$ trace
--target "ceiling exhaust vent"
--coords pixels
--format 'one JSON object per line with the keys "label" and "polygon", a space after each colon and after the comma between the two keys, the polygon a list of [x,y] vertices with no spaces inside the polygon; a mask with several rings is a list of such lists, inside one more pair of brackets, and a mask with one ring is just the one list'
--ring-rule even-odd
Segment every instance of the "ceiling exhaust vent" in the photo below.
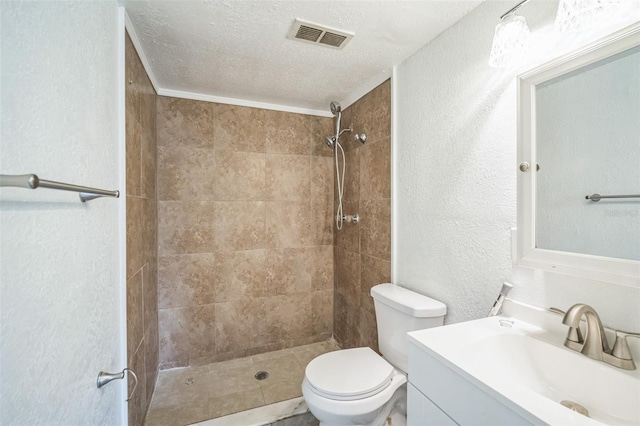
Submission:
{"label": "ceiling exhaust vent", "polygon": [[288,36],[289,39],[298,40],[315,44],[319,44],[338,49],[341,49],[353,38],[354,34],[346,31],[338,30],[317,24],[297,19],[296,19],[292,28]]}

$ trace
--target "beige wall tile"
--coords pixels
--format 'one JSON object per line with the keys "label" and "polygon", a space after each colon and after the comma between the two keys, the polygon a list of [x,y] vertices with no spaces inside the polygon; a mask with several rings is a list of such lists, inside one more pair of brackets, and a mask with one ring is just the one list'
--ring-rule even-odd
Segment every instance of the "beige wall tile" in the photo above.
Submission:
{"label": "beige wall tile", "polygon": [[265,208],[265,203],[261,201],[236,201],[228,202],[214,202],[215,247],[217,251],[234,251],[260,249],[265,248],[267,239],[266,235],[265,218],[266,213]]}
{"label": "beige wall tile", "polygon": [[191,317],[188,319],[189,355],[190,359],[213,355],[215,352],[215,304],[209,304],[207,305],[201,305],[189,308]]}
{"label": "beige wall tile", "polygon": [[265,154],[253,152],[237,152],[225,150],[216,150],[214,171],[216,175],[214,190],[214,196],[217,201],[264,200],[265,194],[265,181],[266,177],[265,168]]}
{"label": "beige wall tile", "polygon": [[361,249],[361,253],[382,259],[390,260],[391,238],[391,208],[389,199],[383,200],[360,201],[361,220],[360,227]]}
{"label": "beige wall tile", "polygon": [[146,386],[146,407],[149,406],[155,388],[158,370],[158,328],[157,317],[156,321],[148,328],[144,337],[143,345],[144,345],[145,366]]}
{"label": "beige wall tile", "polygon": [[130,362],[133,356],[138,349],[143,338],[144,333],[143,314],[142,282],[144,274],[140,271],[127,281],[127,358]]}
{"label": "beige wall tile", "polygon": [[301,201],[310,199],[311,193],[310,181],[311,171],[310,157],[307,155],[296,155],[266,154],[266,199],[273,200]]}
{"label": "beige wall tile", "polygon": [[225,302],[229,301],[251,299],[269,295],[268,289],[265,284],[266,278],[266,250],[251,250],[247,251],[218,252],[215,257],[215,265],[209,272],[216,288],[215,297],[216,302]]}
{"label": "beige wall tile", "polygon": [[267,333],[266,318],[267,313],[266,310],[265,298],[257,298],[218,303],[216,305],[216,310],[215,329],[217,345],[216,348],[217,353],[229,352],[254,347],[267,345],[271,340],[271,336]]}
{"label": "beige wall tile", "polygon": [[[345,158],[346,164],[344,176],[344,186],[343,199],[349,201],[356,201],[360,199],[360,149],[355,149],[345,153]],[[337,182],[336,180],[334,193],[336,198],[338,195]],[[340,166],[342,166],[342,161],[340,157]],[[341,174],[342,176],[342,169]]]}
{"label": "beige wall tile", "polygon": [[325,144],[325,137],[334,135],[333,119],[325,117],[311,116],[310,118],[311,134],[311,155],[329,157],[333,157],[333,151]]}
{"label": "beige wall tile", "polygon": [[125,77],[128,83],[125,88],[125,109],[127,114],[131,114],[135,117],[138,117],[141,106],[141,89],[138,87],[137,76],[138,57],[128,33],[126,33],[125,42]]}
{"label": "beige wall tile", "polygon": [[[335,245],[353,252],[360,252],[360,242],[361,222],[355,225],[352,223],[344,221],[341,230],[334,229]],[[361,219],[363,216],[363,212],[359,210],[359,203],[356,201],[343,201],[343,214],[352,215],[358,213]]]}
{"label": "beige wall tile", "polygon": [[261,109],[231,105],[219,104],[213,104],[215,112],[215,148],[220,150],[254,152],[265,152],[265,145],[267,137],[267,122],[266,111]]}
{"label": "beige wall tile", "polygon": [[334,291],[333,318],[333,329],[334,337],[341,348],[344,348],[344,344],[347,339],[347,334],[348,330],[346,317],[348,308],[345,297],[337,291],[338,287],[336,282],[336,287]]}
{"label": "beige wall tile", "polygon": [[179,308],[177,309],[162,309],[158,311],[159,334],[159,361],[160,369],[165,369],[179,367],[185,367],[189,365],[189,343],[187,323],[189,319],[186,314],[188,308]]}
{"label": "beige wall tile", "polygon": [[140,347],[136,353],[131,358],[127,366],[138,374],[138,385],[134,392],[134,380],[128,380],[128,394],[132,395],[132,399],[128,403],[128,425],[142,425],[145,418],[147,397],[146,392],[146,375],[144,353],[144,348]]}
{"label": "beige wall tile", "polygon": [[143,200],[137,197],[127,196],[126,199],[126,239],[127,245],[126,249],[127,269],[127,277],[130,278],[141,269],[144,263],[145,244],[143,238],[143,225],[142,221],[143,209]]}
{"label": "beige wall tile", "polygon": [[215,308],[213,304],[192,307],[171,309],[163,309],[159,311],[160,343],[160,360],[161,368],[170,368],[184,366],[188,366],[191,357],[197,358],[215,353],[215,334],[214,330]]}
{"label": "beige wall tile", "polygon": [[378,343],[378,338],[376,318],[375,313],[365,309],[360,309],[360,320],[359,324],[360,332],[360,337],[361,339],[358,345],[361,346],[367,346],[371,348],[377,352],[379,352]]}
{"label": "beige wall tile", "polygon": [[299,247],[304,247],[308,246],[311,240],[311,221],[310,202],[300,202],[280,201],[278,202],[269,202],[265,203],[269,213],[266,218],[267,240],[267,245],[272,248]]}
{"label": "beige wall tile", "polygon": [[158,96],[156,105],[157,111],[157,141],[159,146],[186,146],[204,148],[212,148],[214,135],[214,112],[212,103],[160,96]]}
{"label": "beige wall tile", "polygon": [[126,187],[127,195],[134,196],[139,196],[141,193],[141,148],[142,145],[140,125],[133,113],[126,112],[126,135],[125,152],[126,158]]}
{"label": "beige wall tile", "polygon": [[391,178],[390,145],[389,138],[383,138],[376,142],[364,145],[360,150],[360,200],[390,199]]}
{"label": "beige wall tile", "polygon": [[156,132],[156,101],[157,95],[154,88],[143,67],[141,65],[142,80],[143,78],[142,89],[140,117],[139,122],[140,122],[143,135],[154,141],[157,141]]}
{"label": "beige wall tile", "polygon": [[374,142],[386,137],[390,136],[390,117],[391,101],[390,103],[391,89],[390,80],[388,80],[361,98],[358,102],[357,108],[354,119],[354,131],[358,133],[366,133],[368,142]]}
{"label": "beige wall tile", "polygon": [[317,246],[310,249],[311,253],[311,264],[313,265],[311,277],[313,290],[333,291],[334,282],[334,273],[333,250],[333,246],[329,245],[322,246]]}
{"label": "beige wall tile", "polygon": [[172,147],[160,146],[158,150],[158,194],[159,200],[213,200],[216,174],[214,151],[210,149],[205,149],[189,147]]}
{"label": "beige wall tile", "polygon": [[333,330],[333,306],[334,302],[333,293],[333,289],[328,289],[326,290],[314,291],[311,295],[311,299],[312,309],[311,313],[312,319],[313,335],[328,335],[330,336]]}
{"label": "beige wall tile", "polygon": [[143,134],[141,138],[141,188],[140,192],[143,197],[150,199],[155,199],[156,197],[157,156],[157,149],[155,139]]}
{"label": "beige wall tile", "polygon": [[275,153],[301,155],[310,155],[311,151],[311,137],[310,116],[271,110],[264,110],[266,141],[265,147],[267,153]]}
{"label": "beige wall tile", "polygon": [[[149,405],[158,368],[157,272],[157,227],[156,176],[157,163],[155,121],[155,92],[127,33],[125,40],[125,76],[128,83],[125,90],[126,130],[126,169],[127,211],[126,215],[127,261],[127,297],[130,302],[134,300],[135,309],[128,303],[128,322],[127,339],[129,364],[137,372],[140,382],[134,398],[128,406],[130,419],[130,424],[142,424]],[[131,352],[137,350],[134,356]]]}
{"label": "beige wall tile", "polygon": [[268,332],[275,340],[282,341],[287,341],[304,338],[313,334],[313,322],[310,313],[312,309],[311,300],[311,293],[297,293],[270,297],[266,299]]}
{"label": "beige wall tile", "polygon": [[307,292],[311,291],[313,287],[312,280],[312,275],[314,271],[314,254],[311,248],[286,248],[284,249],[271,249],[267,250],[266,268],[266,276],[265,287],[272,290],[271,295]]}
{"label": "beige wall tile", "polygon": [[316,199],[322,196],[328,195],[333,196],[335,171],[334,159],[330,157],[311,157],[311,195],[312,199]]}
{"label": "beige wall tile", "polygon": [[165,255],[214,252],[214,202],[184,201],[160,201],[158,205],[158,235],[159,255]]}
{"label": "beige wall tile", "polygon": [[335,271],[335,278],[338,292],[346,297],[350,307],[359,307],[359,298],[361,290],[360,279],[360,271],[361,267],[360,260],[360,254],[336,246],[334,263]]}
{"label": "beige wall tile", "polygon": [[157,275],[157,266],[154,262],[153,264],[147,263],[142,270],[142,279],[143,315],[144,332],[146,333],[151,326],[157,327],[158,298]]}
{"label": "beige wall tile", "polygon": [[391,282],[391,264],[389,260],[383,260],[365,255],[361,255],[361,308],[369,310],[371,312],[375,312],[373,299],[370,294],[371,288],[378,284]]}
{"label": "beige wall tile", "polygon": [[159,299],[158,303],[160,309],[190,307],[213,303],[216,297],[215,278],[215,257],[211,252],[202,254],[196,254],[165,256],[160,257],[158,268],[159,279],[158,283]]}
{"label": "beige wall tile", "polygon": [[157,251],[157,203],[155,199],[149,199],[143,198],[141,201],[141,237],[142,241],[141,246],[142,248],[143,262],[151,264],[154,266],[156,265]]}
{"label": "beige wall tile", "polygon": [[333,195],[327,195],[329,194],[316,197],[313,198],[311,202],[311,236],[310,245],[314,246],[327,245],[333,244],[335,222],[334,209],[334,204]]}

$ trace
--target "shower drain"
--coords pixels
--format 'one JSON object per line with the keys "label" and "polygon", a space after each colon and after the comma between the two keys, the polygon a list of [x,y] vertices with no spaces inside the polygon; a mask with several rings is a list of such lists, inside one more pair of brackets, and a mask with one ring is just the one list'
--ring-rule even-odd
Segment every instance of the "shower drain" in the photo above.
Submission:
{"label": "shower drain", "polygon": [[255,375],[254,377],[258,380],[264,380],[268,378],[269,377],[269,373],[266,371],[258,371]]}

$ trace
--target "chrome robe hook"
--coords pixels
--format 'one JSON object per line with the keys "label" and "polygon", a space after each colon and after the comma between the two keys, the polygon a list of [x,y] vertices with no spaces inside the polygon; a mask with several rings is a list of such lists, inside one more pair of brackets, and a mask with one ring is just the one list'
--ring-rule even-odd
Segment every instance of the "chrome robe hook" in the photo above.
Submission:
{"label": "chrome robe hook", "polygon": [[129,368],[124,368],[121,372],[117,373],[109,373],[102,371],[99,374],[97,380],[97,388],[101,388],[112,381],[118,379],[123,379],[126,371],[130,372],[134,379],[134,387],[131,393],[126,400],[126,403],[130,401],[137,387],[138,381],[137,376],[134,371]]}

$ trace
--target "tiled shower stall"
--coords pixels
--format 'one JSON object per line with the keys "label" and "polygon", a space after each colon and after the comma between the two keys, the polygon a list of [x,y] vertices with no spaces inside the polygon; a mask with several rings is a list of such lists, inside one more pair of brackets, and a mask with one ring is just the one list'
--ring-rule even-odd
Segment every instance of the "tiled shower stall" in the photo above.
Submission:
{"label": "tiled shower stall", "polygon": [[368,346],[378,350],[375,317],[369,291],[373,285],[390,280],[390,151],[390,81],[378,86],[344,111],[342,125],[347,128],[353,122],[354,133],[367,133],[367,142],[363,145],[346,132],[340,139],[346,151],[345,214],[359,213],[362,221],[357,225],[346,223],[340,232],[334,228],[336,198],[334,152],[324,144],[324,137],[334,133],[332,118],[157,96],[128,36],[126,44],[127,114],[127,301],[129,362],[139,374],[142,383],[129,407],[130,424],[143,424],[159,370],[202,366],[325,341],[333,336],[342,348]]}

